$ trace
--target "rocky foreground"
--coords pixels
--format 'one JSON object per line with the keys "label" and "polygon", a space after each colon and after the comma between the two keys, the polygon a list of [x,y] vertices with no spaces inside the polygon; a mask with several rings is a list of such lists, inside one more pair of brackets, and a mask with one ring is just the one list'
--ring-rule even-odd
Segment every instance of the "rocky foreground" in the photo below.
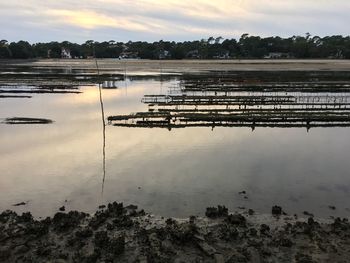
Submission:
{"label": "rocky foreground", "polygon": [[332,222],[328,221],[319,222],[311,217],[307,219],[299,219],[294,216],[287,216],[278,205],[272,208],[272,215],[257,215],[251,210],[241,213],[229,214],[226,208],[222,206],[207,208],[206,218],[172,219],[152,216],[132,205],[124,207],[122,203],[115,202],[103,207],[93,215],[75,211],[56,213],[53,218],[47,218],[43,220],[35,220],[29,212],[19,215],[11,211],[6,211],[0,214],[0,262],[185,262],[323,262],[350,262],[350,225],[347,219],[336,218]]}

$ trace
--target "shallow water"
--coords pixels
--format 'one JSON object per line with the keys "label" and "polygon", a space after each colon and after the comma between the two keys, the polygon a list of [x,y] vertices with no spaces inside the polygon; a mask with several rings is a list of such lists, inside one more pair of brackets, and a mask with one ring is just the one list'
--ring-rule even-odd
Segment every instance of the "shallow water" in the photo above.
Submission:
{"label": "shallow water", "polygon": [[[37,216],[52,215],[63,204],[68,210],[77,209],[93,213],[99,205],[115,200],[138,205],[149,212],[166,216],[178,216],[201,215],[207,206],[223,204],[233,211],[240,207],[252,208],[260,212],[269,212],[272,205],[280,204],[290,213],[301,213],[306,210],[318,216],[349,216],[350,178],[349,174],[350,138],[349,128],[312,128],[308,133],[306,128],[257,128],[253,131],[248,127],[202,127],[166,130],[160,129],[117,127],[107,124],[105,132],[105,178],[103,186],[103,128],[98,85],[80,87],[82,94],[35,94],[29,99],[0,98],[0,118],[21,116],[52,119],[54,123],[46,125],[10,125],[0,124],[0,210],[13,209],[20,212],[31,211]],[[117,89],[102,89],[105,116],[148,110],[146,105],[140,102],[144,94],[166,94],[168,88],[179,84],[179,76],[172,76],[161,81],[156,78],[131,79],[116,81]],[[11,206],[22,201],[29,202],[24,206]],[[329,205],[337,206],[335,212],[329,209]],[[247,199],[238,192],[247,191]]]}

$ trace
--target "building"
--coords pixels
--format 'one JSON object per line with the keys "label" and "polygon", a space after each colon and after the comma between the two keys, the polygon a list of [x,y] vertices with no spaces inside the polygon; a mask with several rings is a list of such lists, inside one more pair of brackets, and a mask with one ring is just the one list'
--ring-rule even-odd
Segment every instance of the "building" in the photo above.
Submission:
{"label": "building", "polygon": [[264,56],[265,59],[276,59],[287,58],[291,58],[291,55],[289,53],[277,52],[270,52],[269,55]]}
{"label": "building", "polygon": [[212,57],[215,59],[228,59],[230,58],[229,51],[224,51],[222,52],[217,53],[215,56]]}
{"label": "building", "polygon": [[138,52],[131,52],[123,51],[121,54],[120,52],[119,59],[136,59],[140,58],[138,56]]}
{"label": "building", "polygon": [[61,51],[61,58],[69,59],[73,58],[72,57],[70,53],[70,50],[66,48],[63,48],[62,46]]}
{"label": "building", "polygon": [[193,50],[189,51],[186,55],[187,58],[198,59],[200,58],[200,55],[198,50]]}
{"label": "building", "polygon": [[158,54],[158,59],[170,59],[171,57],[171,53],[169,51],[165,50],[161,50]]}

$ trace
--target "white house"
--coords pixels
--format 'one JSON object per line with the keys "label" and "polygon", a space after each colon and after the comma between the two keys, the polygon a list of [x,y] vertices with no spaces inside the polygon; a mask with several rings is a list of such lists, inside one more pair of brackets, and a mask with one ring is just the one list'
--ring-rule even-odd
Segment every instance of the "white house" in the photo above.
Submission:
{"label": "white house", "polygon": [[71,59],[72,57],[70,53],[70,50],[66,48],[61,48],[61,58]]}

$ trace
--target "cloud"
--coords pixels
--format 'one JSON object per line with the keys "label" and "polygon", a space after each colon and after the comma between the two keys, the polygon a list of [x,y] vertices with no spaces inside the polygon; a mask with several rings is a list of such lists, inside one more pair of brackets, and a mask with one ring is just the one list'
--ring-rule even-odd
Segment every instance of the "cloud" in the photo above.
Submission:
{"label": "cloud", "polygon": [[347,13],[350,8],[350,2],[346,0],[283,0],[193,0],[189,1],[179,0],[87,0],[83,1],[71,0],[52,1],[26,0],[27,1],[14,0],[0,3],[0,23],[4,25],[1,37],[10,40],[28,39],[32,42],[56,40],[67,40],[79,42],[83,42],[88,38],[99,40],[114,39],[118,41],[139,40],[151,41],[160,39],[175,40],[188,40],[206,38],[210,36],[237,37],[244,33],[266,36],[273,35],[287,36],[309,32],[316,35],[348,34],[347,26],[350,22],[350,18]]}
{"label": "cloud", "polygon": [[63,24],[67,24],[72,26],[79,27],[85,29],[93,29],[107,27],[116,28],[120,28],[125,30],[136,31],[148,31],[151,29],[144,24],[133,21],[129,18],[121,17],[113,17],[103,14],[97,13],[93,11],[86,10],[80,11],[66,10],[60,9],[56,10],[54,9],[46,10],[46,14],[54,19],[55,19],[55,23]]}

